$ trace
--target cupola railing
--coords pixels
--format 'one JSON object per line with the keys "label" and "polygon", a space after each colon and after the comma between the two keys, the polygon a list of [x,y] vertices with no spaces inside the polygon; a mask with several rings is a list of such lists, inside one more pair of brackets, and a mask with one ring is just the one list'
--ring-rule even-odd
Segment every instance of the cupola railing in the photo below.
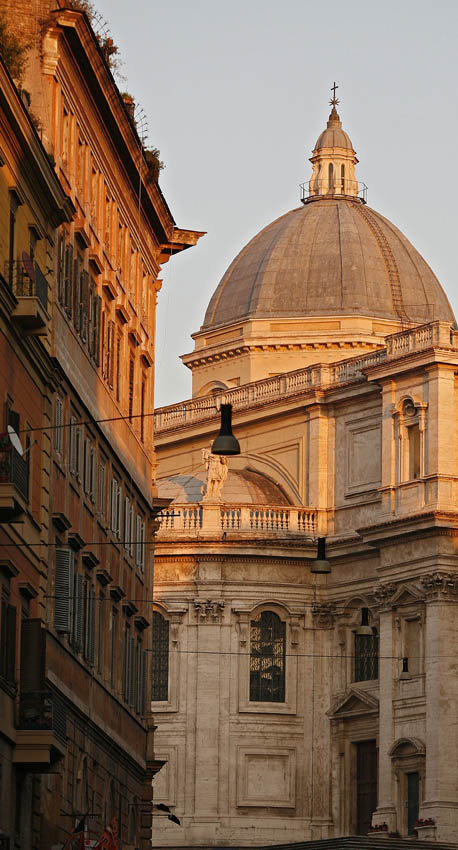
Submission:
{"label": "cupola railing", "polygon": [[[367,194],[368,188],[365,183],[361,182],[356,183],[354,180],[348,179],[336,179],[330,186],[328,180],[318,180],[308,181],[300,184],[301,196],[301,202],[306,203],[311,197],[337,197],[341,196],[350,197],[358,197],[363,203],[367,203]],[[357,192],[355,195],[355,186],[357,186]]]}

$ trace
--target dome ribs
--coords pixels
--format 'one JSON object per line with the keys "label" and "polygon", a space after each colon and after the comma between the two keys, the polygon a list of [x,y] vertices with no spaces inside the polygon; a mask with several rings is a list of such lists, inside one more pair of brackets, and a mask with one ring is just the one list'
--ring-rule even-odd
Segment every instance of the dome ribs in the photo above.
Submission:
{"label": "dome ribs", "polygon": [[386,238],[375,217],[362,205],[354,207],[358,213],[364,218],[376,239],[386,267],[390,284],[393,306],[394,310],[402,321],[410,321],[404,308],[402,292],[398,267],[396,261]]}

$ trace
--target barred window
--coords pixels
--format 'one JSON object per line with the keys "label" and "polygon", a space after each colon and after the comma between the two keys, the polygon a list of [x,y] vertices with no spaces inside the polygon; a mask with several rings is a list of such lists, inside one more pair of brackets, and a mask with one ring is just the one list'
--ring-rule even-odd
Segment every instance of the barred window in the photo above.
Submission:
{"label": "barred window", "polygon": [[169,621],[158,612],[154,611],[153,616],[152,647],[152,701],[166,701],[168,697],[169,650]]}
{"label": "barred window", "polygon": [[375,627],[373,635],[359,635],[355,634],[355,646],[354,661],[355,665],[354,676],[354,682],[378,679],[379,638]]}
{"label": "barred window", "polygon": [[259,702],[285,702],[285,667],[286,645],[286,629],[285,624],[276,613],[269,611],[263,611],[256,620],[251,621],[250,648],[250,701]]}

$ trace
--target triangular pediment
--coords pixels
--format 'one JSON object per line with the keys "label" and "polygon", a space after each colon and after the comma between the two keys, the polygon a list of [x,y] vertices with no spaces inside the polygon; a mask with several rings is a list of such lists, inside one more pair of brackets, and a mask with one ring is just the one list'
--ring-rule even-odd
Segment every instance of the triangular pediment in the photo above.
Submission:
{"label": "triangular pediment", "polygon": [[332,708],[328,713],[329,716],[335,718],[348,717],[377,712],[379,708],[379,702],[373,695],[353,688],[351,688],[342,696],[337,700]]}
{"label": "triangular pediment", "polygon": [[412,584],[402,584],[397,589],[390,601],[390,605],[403,605],[414,604],[424,600],[424,596],[419,589]]}

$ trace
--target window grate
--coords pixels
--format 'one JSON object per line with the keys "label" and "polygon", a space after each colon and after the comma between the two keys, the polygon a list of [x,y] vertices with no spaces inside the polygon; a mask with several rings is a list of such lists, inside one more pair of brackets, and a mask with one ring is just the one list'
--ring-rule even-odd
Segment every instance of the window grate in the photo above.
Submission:
{"label": "window grate", "polygon": [[286,645],[286,631],[285,624],[273,611],[263,611],[256,620],[251,621],[250,679],[250,701],[261,702],[285,702],[285,667]]}
{"label": "window grate", "polygon": [[168,697],[169,652],[169,621],[164,618],[159,612],[153,612],[152,653],[152,701],[166,701]]}
{"label": "window grate", "polygon": [[378,634],[374,633],[372,636],[368,635],[359,635],[355,634],[355,660],[354,681],[365,681],[378,679],[378,666],[379,644]]}

